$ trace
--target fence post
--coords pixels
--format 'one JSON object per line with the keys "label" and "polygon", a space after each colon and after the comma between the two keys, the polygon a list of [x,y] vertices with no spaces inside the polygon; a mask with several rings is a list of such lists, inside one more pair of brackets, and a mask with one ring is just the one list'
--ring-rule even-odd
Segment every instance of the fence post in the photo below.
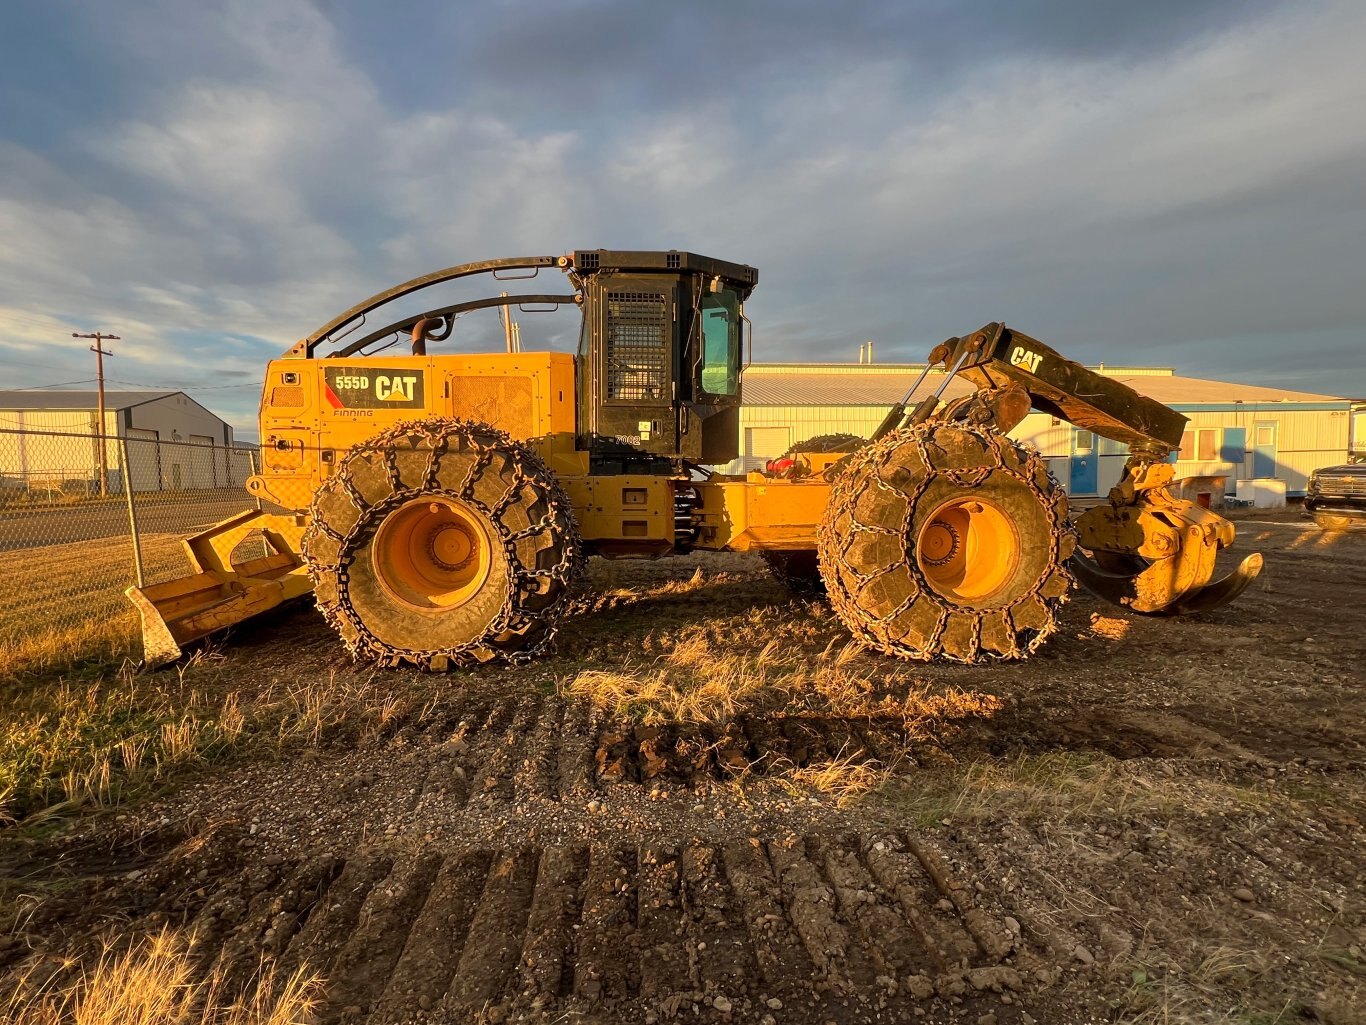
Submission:
{"label": "fence post", "polygon": [[[257,466],[256,451],[253,449],[247,449],[250,464],[252,476],[256,476],[259,472]],[[262,500],[258,494],[255,500],[256,508],[259,512],[263,509]]]}
{"label": "fence post", "polygon": [[127,436],[120,435],[119,439],[121,460],[123,467],[123,479],[133,551],[136,587],[144,587],[144,571],[140,543],[140,538],[133,495],[133,485]]}

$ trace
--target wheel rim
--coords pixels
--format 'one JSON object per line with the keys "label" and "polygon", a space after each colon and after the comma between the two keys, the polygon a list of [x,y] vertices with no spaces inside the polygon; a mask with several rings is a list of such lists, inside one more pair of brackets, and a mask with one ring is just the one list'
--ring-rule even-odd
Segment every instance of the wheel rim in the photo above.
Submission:
{"label": "wheel rim", "polygon": [[492,560],[492,547],[484,527],[470,512],[457,504],[443,500],[420,499],[405,504],[387,516],[377,531],[372,549],[373,564],[381,587],[393,598],[416,609],[449,609],[463,604],[477,593],[488,578]]}
{"label": "wheel rim", "polygon": [[1011,516],[993,502],[976,498],[953,499],[938,507],[922,526],[916,539],[916,555],[925,578],[937,592],[951,599],[969,602],[988,597],[1001,589],[1011,578],[1020,562],[1021,548],[1019,532]]}

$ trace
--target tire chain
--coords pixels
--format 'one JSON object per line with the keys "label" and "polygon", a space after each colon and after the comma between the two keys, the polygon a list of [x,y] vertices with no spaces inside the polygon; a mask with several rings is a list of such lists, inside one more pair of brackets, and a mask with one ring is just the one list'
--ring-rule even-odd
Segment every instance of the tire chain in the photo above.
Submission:
{"label": "tire chain", "polygon": [[[982,658],[1023,659],[1035,653],[1056,630],[1056,610],[1068,600],[1076,581],[1065,565],[1076,543],[1076,531],[1068,519],[1066,494],[1038,455],[1025,449],[991,429],[965,423],[943,424],[933,422],[897,431],[857,452],[844,465],[832,488],[828,507],[849,509],[850,533],[837,539],[829,522],[823,519],[818,532],[821,567],[831,601],[844,624],[864,643],[896,656],[925,662],[939,655],[972,664]],[[914,648],[875,629],[900,615],[927,594],[935,594],[909,549],[903,562],[867,575],[853,568],[845,556],[858,533],[881,533],[906,538],[917,503],[934,479],[934,472],[923,472],[910,494],[887,483],[880,471],[892,463],[892,455],[911,440],[924,469],[946,474],[964,487],[975,487],[993,473],[1004,472],[1025,484],[1044,510],[1051,538],[1052,570],[1041,578],[1044,583],[1058,575],[1066,585],[1058,596],[1049,598],[1040,594],[1040,585],[1030,589],[1009,605],[976,612],[965,607],[952,608],[944,601],[933,629],[922,645]],[[856,577],[859,592],[896,565],[906,566],[916,587],[898,606],[869,624],[868,617],[847,590],[841,572]],[[1008,651],[983,650],[981,642],[983,618],[988,614],[1009,613],[1025,602],[1037,599],[1045,604],[1049,622],[1022,647],[1013,627],[1006,631],[1010,642]],[[957,470],[937,467],[931,453],[931,436],[943,428],[977,437],[993,459],[992,465]],[[890,491],[906,501],[906,517],[899,531],[858,523],[854,511],[857,505],[856,482]],[[947,655],[941,644],[951,614],[973,614],[968,657]],[[1022,458],[1019,470],[1006,464],[998,439],[1011,446]],[[833,547],[839,554],[842,567],[829,566],[825,554]],[[1040,474],[1049,482],[1050,496],[1038,482]]]}
{"label": "tire chain", "polygon": [[[429,671],[483,663],[499,657],[513,664],[525,663],[551,649],[558,626],[558,619],[568,600],[571,580],[583,576],[585,559],[571,502],[551,471],[537,455],[503,431],[484,423],[453,418],[404,421],[352,448],[334,476],[315,491],[302,544],[303,552],[314,586],[332,564],[312,553],[318,537],[327,537],[337,545],[335,600],[316,599],[326,622],[341,635],[351,655],[387,668],[407,663]],[[367,528],[403,504],[419,497],[450,498],[478,508],[501,528],[501,516],[527,484],[541,492],[548,509],[538,522],[501,538],[509,561],[508,592],[501,612],[479,637],[452,647],[422,651],[396,647],[380,640],[369,630],[348,599],[349,568],[358,542]],[[355,459],[382,451],[391,489],[390,495],[371,505],[361,495],[352,476]],[[551,530],[561,535],[561,561],[547,569],[530,569],[521,564],[516,542]],[[460,432],[476,455],[458,489],[438,488],[441,459],[449,450],[448,440]],[[417,436],[432,442],[420,488],[403,484],[395,444]],[[473,495],[473,485],[501,452],[515,471],[500,500],[491,509]],[[345,535],[333,529],[319,511],[320,498],[340,488],[359,512],[356,521]],[[519,607],[522,594],[543,592],[542,580],[559,589],[559,596],[546,608],[534,611]],[[511,649],[490,645],[487,639],[509,633],[528,638],[539,627],[542,633],[525,646]]]}

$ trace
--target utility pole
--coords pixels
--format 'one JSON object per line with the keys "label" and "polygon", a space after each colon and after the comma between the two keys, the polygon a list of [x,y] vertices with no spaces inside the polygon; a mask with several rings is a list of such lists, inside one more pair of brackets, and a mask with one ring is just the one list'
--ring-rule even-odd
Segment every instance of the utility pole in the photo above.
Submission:
{"label": "utility pole", "polygon": [[[107,457],[104,437],[105,429],[105,400],[103,366],[102,362],[105,355],[114,355],[101,347],[104,340],[120,340],[120,336],[98,332],[91,333],[72,333],[72,338],[95,339],[95,344],[89,348],[97,354],[97,427],[99,462],[99,480],[101,497],[107,496]],[[125,477],[128,471],[125,465],[124,470]]]}

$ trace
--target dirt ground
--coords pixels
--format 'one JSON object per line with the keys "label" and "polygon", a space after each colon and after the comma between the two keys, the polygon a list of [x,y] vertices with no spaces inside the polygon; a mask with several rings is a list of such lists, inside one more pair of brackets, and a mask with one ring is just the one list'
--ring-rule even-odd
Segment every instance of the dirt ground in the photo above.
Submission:
{"label": "dirt ground", "polygon": [[396,710],[365,734],[328,733],[279,759],[244,759],[211,769],[146,802],[0,840],[5,872],[34,893],[0,944],[0,972],[64,961],[103,938],[141,935],[168,925],[194,932],[198,954],[245,988],[262,960],[312,967],[327,980],[320,1022],[471,1022],[1022,1023],[1366,1021],[1366,799],[1366,534],[1324,534],[1286,515],[1241,521],[1238,550],[1266,553],[1265,573],[1232,607],[1188,619],[1139,618],[1078,593],[1064,611],[1062,631],[1030,662],[972,667],[896,663],[855,650],[823,601],[791,598],[755,557],[703,556],[645,564],[597,564],[554,655],[526,667],[491,668],[438,678],[352,667],[315,612],[303,606],[239,634],[223,647],[218,674],[306,688],[317,679],[350,679]]}

